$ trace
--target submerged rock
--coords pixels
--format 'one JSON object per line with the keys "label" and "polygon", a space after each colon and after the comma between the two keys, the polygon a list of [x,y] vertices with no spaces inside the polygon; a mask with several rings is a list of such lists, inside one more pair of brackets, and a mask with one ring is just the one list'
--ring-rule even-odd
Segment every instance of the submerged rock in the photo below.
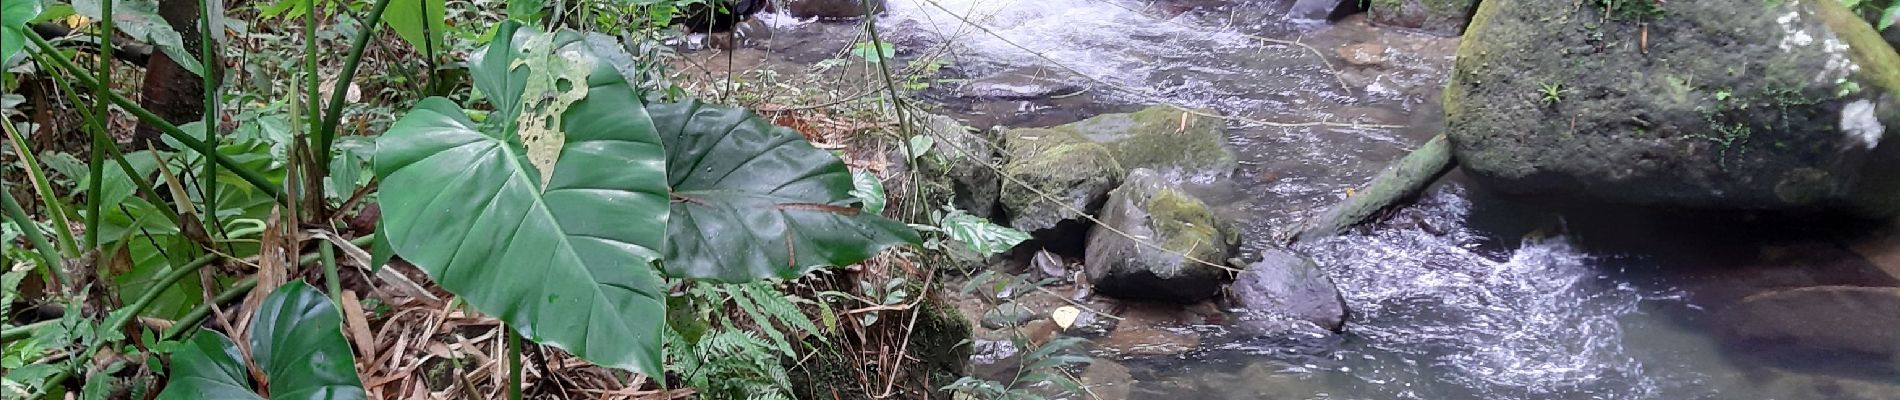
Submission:
{"label": "submerged rock", "polygon": [[1900,90],[1900,56],[1869,26],[1835,1],[1799,0],[1748,3],[1724,1],[1619,2],[1607,13],[1598,3],[1563,0],[1498,0],[1482,2],[1463,40],[1445,96],[1447,130],[1460,165],[1479,180],[1507,193],[1589,198],[1624,203],[1736,210],[1845,210],[1871,216],[1900,214],[1900,130],[1884,128],[1900,121],[1893,91]]}
{"label": "submerged rock", "polygon": [[1128,169],[1149,168],[1164,172],[1180,171],[1225,174],[1230,172],[1236,167],[1236,155],[1226,146],[1224,131],[1225,121],[1213,110],[1196,110],[1191,112],[1164,105],[1157,105],[1129,114],[1106,114],[1054,128],[1074,132],[1107,146],[1121,166]]}
{"label": "submerged rock", "polygon": [[1004,181],[1000,194],[1001,205],[1008,212],[1012,227],[1031,232],[1054,228],[1064,220],[1079,218],[1082,212],[1092,212],[1121,180],[1125,173],[1108,148],[1070,131],[1043,129],[1010,129],[1005,132],[1004,152],[1008,158],[1003,171],[1023,183]]}
{"label": "submerged rock", "polygon": [[[845,19],[860,18],[866,15],[862,0],[776,0],[782,3],[786,13],[797,18],[838,19]],[[886,0],[873,0],[871,5],[873,13],[879,13],[886,9]]]}
{"label": "submerged rock", "polygon": [[1861,353],[1900,360],[1900,287],[1817,286],[1763,293],[1750,296],[1720,312],[1717,317],[1728,333],[1737,339],[1783,341],[1815,350]]}
{"label": "submerged rock", "polygon": [[1085,272],[1098,293],[1119,298],[1189,303],[1214,296],[1230,275],[1221,265],[1230,255],[1238,239],[1230,224],[1216,218],[1205,203],[1169,183],[1151,169],[1137,169],[1129,174],[1127,182],[1112,192],[1099,217],[1104,225],[1093,227],[1089,232],[1085,260]]}
{"label": "submerged rock", "polygon": [[[933,143],[917,162],[924,197],[940,202],[947,198],[952,205],[978,217],[991,218],[997,216],[1001,179],[994,168],[1001,158],[991,136],[963,125],[951,117],[929,114],[919,114],[918,124]],[[903,156],[901,149],[898,156]]]}
{"label": "submerged rock", "polygon": [[1369,20],[1375,25],[1410,29],[1445,36],[1456,36],[1464,32],[1473,8],[1478,4],[1478,0],[1346,0],[1350,1],[1368,1],[1367,7]]}
{"label": "submerged rock", "polygon": [[980,325],[989,329],[1003,329],[1022,325],[1040,317],[1039,313],[1016,303],[1006,303],[984,313]]}
{"label": "submerged rock", "polygon": [[1229,289],[1241,311],[1241,324],[1258,334],[1276,334],[1299,329],[1279,323],[1290,320],[1307,323],[1334,332],[1341,330],[1348,312],[1343,297],[1332,280],[1309,258],[1282,249],[1269,249],[1262,252],[1262,260],[1250,265],[1236,277]]}

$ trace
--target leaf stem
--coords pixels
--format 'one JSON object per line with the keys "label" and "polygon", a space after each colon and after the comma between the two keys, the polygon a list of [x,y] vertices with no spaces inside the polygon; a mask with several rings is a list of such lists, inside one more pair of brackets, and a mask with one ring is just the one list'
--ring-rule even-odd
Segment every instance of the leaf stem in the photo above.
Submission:
{"label": "leaf stem", "polygon": [[[205,109],[203,115],[203,139],[198,148],[199,153],[210,155],[218,153],[216,147],[220,141],[217,135],[218,128],[221,124],[219,91],[221,63],[213,49],[217,34],[221,34],[210,23],[214,11],[206,0],[198,0],[200,15],[199,47],[202,70],[203,101]],[[215,228],[220,227],[217,216],[217,162],[205,162],[202,168],[200,189],[204,210],[204,226]],[[101,77],[102,82],[110,77]]]}
{"label": "leaf stem", "polygon": [[[86,248],[90,249],[98,247],[98,236],[102,206],[100,196],[103,174],[104,152],[101,146],[116,146],[113,142],[99,140],[100,135],[94,135],[90,156],[87,201],[86,229],[84,243]],[[99,38],[99,59],[98,74],[101,78],[95,87],[95,99],[103,99],[111,89],[112,79],[113,48],[111,39],[114,35],[114,18],[104,17],[113,15],[114,0],[101,0],[101,16]],[[102,101],[94,101],[94,111],[88,120],[98,133],[109,132],[109,104]]]}
{"label": "leaf stem", "polygon": [[[166,135],[194,150],[202,147],[200,140],[183,131],[176,126],[116,92],[108,92],[106,100],[135,115],[139,120],[159,129]],[[203,155],[230,170],[258,190],[281,202],[290,201],[278,187],[258,172],[245,168],[227,156],[214,151]],[[69,73],[83,85],[93,85],[97,80],[85,71],[80,69],[69,60],[57,56],[59,53],[55,47],[36,35],[23,35],[37,47],[38,51],[46,53],[56,67]]]}
{"label": "leaf stem", "polygon": [[[315,154],[327,160],[342,114],[342,110],[345,103],[348,86],[353,80],[365,49],[371,36],[381,31],[379,24],[391,0],[375,0],[366,18],[362,19],[361,26],[353,40],[351,48],[336,82],[332,89],[331,97],[326,111],[322,116],[321,126],[317,131],[318,141]],[[327,170],[327,162],[318,167]],[[328,176],[326,172],[319,176]]]}
{"label": "leaf stem", "polygon": [[522,339],[520,333],[512,327],[503,326],[503,330],[507,333],[507,343],[509,358],[509,400],[522,400],[524,380],[523,375]]}
{"label": "leaf stem", "polygon": [[29,241],[39,252],[43,262],[43,276],[54,278],[55,287],[60,283],[67,281],[63,266],[63,260],[58,252],[47,240],[44,235],[37,227],[33,220],[29,219],[22,208],[9,192],[0,191],[0,206],[3,206],[8,217],[16,222]]}
{"label": "leaf stem", "polygon": [[329,294],[333,301],[337,304],[343,304],[343,301],[340,282],[336,260],[334,253],[334,248],[329,242],[323,242],[319,244],[319,252],[323,266],[323,271],[326,287]]}
{"label": "leaf stem", "polygon": [[[148,180],[138,178],[139,172],[128,162],[124,153],[119,149],[114,141],[103,131],[92,131],[93,139],[101,143],[105,143],[104,148],[125,174],[135,185],[148,202],[155,205],[164,205],[165,199],[159,196],[154,188]],[[70,103],[77,104],[84,104],[76,95],[72,85],[60,74],[47,74],[61,90]],[[173,207],[153,207],[165,216],[167,221],[176,221],[178,216]],[[84,119],[90,120],[96,117],[82,106],[74,109],[79,112]],[[33,52],[32,56],[43,64],[51,64],[51,62],[42,60],[47,56],[43,53]],[[103,188],[93,187],[89,193],[98,193]]]}
{"label": "leaf stem", "polygon": [[69,258],[77,258],[80,253],[70,226],[65,209],[53,191],[45,172],[34,153],[26,144],[23,137],[11,124],[0,120],[0,130],[4,130],[22,163],[35,190],[40,197],[42,204],[50,218],[61,254]]}

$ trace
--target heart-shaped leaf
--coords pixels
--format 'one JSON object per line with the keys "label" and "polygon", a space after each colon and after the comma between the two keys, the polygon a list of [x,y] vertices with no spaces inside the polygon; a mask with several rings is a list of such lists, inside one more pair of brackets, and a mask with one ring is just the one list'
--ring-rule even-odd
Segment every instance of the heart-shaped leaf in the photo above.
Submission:
{"label": "heart-shaped leaf", "polygon": [[382,234],[399,254],[483,312],[494,315],[536,342],[559,347],[601,365],[645,372],[659,372],[663,287],[650,266],[664,237],[668,204],[661,146],[634,93],[611,68],[587,71],[585,82],[557,81],[550,88],[586,86],[587,97],[567,104],[560,114],[556,162],[537,169],[521,139],[519,118],[542,130],[543,95],[522,95],[531,82],[553,79],[564,71],[536,69],[549,57],[584,57],[574,40],[519,29],[514,23],[504,23],[495,41],[480,62],[474,64],[479,85],[496,103],[497,110],[480,126],[467,118],[460,107],[443,98],[425,99],[380,138],[374,164],[381,181]]}
{"label": "heart-shaped leaf", "polygon": [[[287,283],[265,298],[250,324],[254,329],[249,343],[252,359],[262,366],[269,381],[270,399],[306,399],[353,400],[367,397],[354,368],[354,356],[341,330],[341,317],[329,299],[300,280]],[[198,333],[173,355],[173,363],[166,388],[157,398],[161,400],[244,399],[265,399],[252,391],[248,376],[248,365],[233,342],[218,332],[206,330]]]}
{"label": "heart-shaped leaf", "polygon": [[674,200],[664,265],[667,275],[738,283],[764,277],[793,278],[820,267],[847,265],[861,261],[892,244],[921,242],[910,227],[861,210],[856,204],[852,174],[838,158],[811,145],[802,135],[788,128],[774,126],[749,111],[734,107],[709,106],[696,101],[676,104],[651,104],[646,107],[667,147],[667,170]]}
{"label": "heart-shaped leaf", "polygon": [[10,60],[13,55],[21,50],[26,42],[24,35],[26,22],[41,13],[42,6],[39,0],[9,0],[0,3],[0,71],[6,70],[6,62]]}

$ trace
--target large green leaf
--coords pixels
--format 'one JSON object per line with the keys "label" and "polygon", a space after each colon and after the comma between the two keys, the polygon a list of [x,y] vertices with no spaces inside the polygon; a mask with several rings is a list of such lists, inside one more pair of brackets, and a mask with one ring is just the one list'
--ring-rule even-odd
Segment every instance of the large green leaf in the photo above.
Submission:
{"label": "large green leaf", "polygon": [[403,39],[412,45],[419,53],[427,55],[426,50],[430,50],[435,54],[441,54],[449,51],[443,45],[443,38],[448,29],[444,15],[445,0],[390,0],[382,20]]}
{"label": "large green leaf", "polygon": [[[197,49],[189,49],[184,46],[182,35],[171,27],[157,12],[158,7],[156,0],[114,0],[114,27],[128,36],[152,44],[181,67],[195,75],[203,76],[202,65],[195,56]],[[78,14],[96,20],[101,19],[102,8],[99,0],[73,0],[72,4]]]}
{"label": "large green leaf", "polygon": [[381,178],[382,233],[396,252],[481,311],[495,315],[534,341],[565,349],[598,364],[637,371],[659,373],[664,288],[650,266],[665,233],[667,199],[659,138],[653,133],[635,95],[611,68],[588,71],[586,99],[568,104],[560,119],[564,137],[548,175],[538,172],[516,134],[521,124],[503,115],[545,113],[525,107],[516,99],[544,97],[521,94],[531,81],[547,79],[561,71],[536,70],[533,58],[559,54],[580,57],[574,40],[521,30],[510,22],[502,27],[497,39],[482,61],[473,64],[480,88],[498,103],[487,124],[478,126],[446,98],[428,98],[401,119],[379,141],[374,169]]}
{"label": "large green leaf", "polygon": [[[354,368],[354,355],[342,333],[341,317],[329,299],[300,280],[283,285],[265,299],[252,321],[253,330],[249,342],[252,359],[261,366],[269,381],[270,399],[320,399],[341,400],[367,398]],[[208,330],[199,333],[187,343],[186,347],[175,353],[170,379],[159,400],[242,399],[263,399],[249,389],[247,366],[236,347],[224,335]]]}
{"label": "large green leaf", "polygon": [[41,13],[42,7],[39,0],[7,0],[0,3],[0,71],[5,70],[13,55],[23,48],[26,40],[24,36],[26,22]]}
{"label": "large green leaf", "polygon": [[668,150],[668,178],[674,199],[664,265],[669,276],[743,283],[761,277],[793,278],[820,267],[858,263],[892,244],[920,242],[916,233],[904,225],[861,210],[856,204],[852,174],[838,158],[811,145],[800,133],[774,125],[742,108],[710,106],[695,101],[675,104],[651,104],[646,107]]}

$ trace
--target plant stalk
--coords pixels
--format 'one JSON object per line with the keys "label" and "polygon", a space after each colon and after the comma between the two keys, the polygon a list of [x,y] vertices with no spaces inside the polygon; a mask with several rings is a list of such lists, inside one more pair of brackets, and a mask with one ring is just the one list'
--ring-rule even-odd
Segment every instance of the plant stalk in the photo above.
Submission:
{"label": "plant stalk", "polygon": [[[100,326],[99,332],[112,332],[121,331],[127,323],[136,319],[139,314],[159,297],[162,293],[187,276],[196,274],[200,269],[216,260],[219,256],[215,254],[206,254],[160,277],[156,284],[128,307],[113,312],[105,324]],[[45,393],[52,388],[63,385],[64,381],[72,376],[73,371],[70,367],[62,369],[47,380],[38,392],[25,398],[34,399],[43,398]],[[103,343],[96,343],[88,347],[77,360],[92,360],[95,354],[100,348],[104,348]]]}
{"label": "plant stalk", "polygon": [[319,243],[319,253],[321,258],[326,287],[330,296],[335,304],[343,304],[343,301],[337,265],[334,253],[334,248],[328,241]]}
{"label": "plant stalk", "polygon": [[[221,142],[217,136],[218,127],[221,125],[219,92],[221,63],[213,50],[216,36],[222,32],[211,26],[213,11],[206,0],[197,0],[200,11],[199,51],[204,74],[202,78],[204,110],[203,125],[204,129],[202,142],[197,150],[203,154],[217,154],[216,146]],[[202,168],[200,190],[204,208],[203,217],[204,226],[214,228],[220,227],[217,216],[217,162],[205,162]],[[314,14],[316,9],[312,8],[310,14]]]}
{"label": "plant stalk", "polygon": [[[104,131],[91,131],[92,139],[106,144],[104,148],[112,159],[128,177],[135,177],[139,175],[135,168],[130,165],[125,155]],[[155,188],[146,179],[130,179],[149,203],[156,205],[163,205],[164,199],[157,195]],[[71,104],[84,104],[76,95],[72,85],[60,74],[48,74]],[[160,212],[170,221],[176,221],[178,216],[172,207],[154,207]],[[94,118],[90,111],[83,107],[79,107],[74,109],[79,112],[84,119],[90,120]],[[45,54],[34,52],[30,54],[43,65],[53,64],[45,59]],[[96,193],[103,189],[95,187],[91,193]]]}
{"label": "plant stalk", "polygon": [[[345,102],[348,86],[353,80],[365,49],[372,35],[381,31],[378,25],[391,0],[376,0],[361,23],[364,28],[359,30],[353,40],[351,48],[336,82],[332,89],[331,97],[326,111],[323,115],[321,125],[317,132],[318,141],[315,154],[328,159]],[[318,167],[325,172],[318,176],[327,176],[327,162]]]}
{"label": "plant stalk", "polygon": [[53,279],[54,286],[67,281],[63,265],[63,260],[58,251],[47,240],[13,197],[11,193],[0,191],[0,207],[4,207],[7,216],[19,226],[31,245],[37,249],[42,259],[43,275]]}
{"label": "plant stalk", "polygon": [[507,333],[507,343],[509,358],[509,400],[522,400],[524,380],[522,370],[522,337],[513,327],[505,326],[503,330]]}
{"label": "plant stalk", "polygon": [[[203,147],[200,140],[183,131],[176,126],[140,106],[135,102],[117,93],[108,92],[107,100],[134,115],[141,120],[159,129],[168,136],[195,151]],[[227,156],[214,152],[202,154],[231,171],[260,191],[281,202],[290,201],[277,186],[257,172],[245,168]],[[88,73],[78,68],[69,60],[59,57],[55,47],[36,35],[24,35],[39,51],[50,55],[45,59],[50,59],[58,69],[68,72],[83,85],[94,85],[97,80]]]}
{"label": "plant stalk", "polygon": [[9,123],[0,123],[0,129],[5,131],[26,171],[31,182],[51,220],[61,254],[68,258],[77,258],[80,252],[67,217],[65,208],[54,193],[45,172],[34,153],[26,144],[22,135]]}
{"label": "plant stalk", "polygon": [[[103,174],[104,153],[101,146],[116,146],[110,141],[99,141],[100,135],[94,135],[90,156],[87,201],[86,230],[84,244],[87,249],[98,248],[98,235],[100,224],[102,206],[100,196]],[[113,74],[113,48],[111,39],[114,35],[114,18],[101,18],[100,24],[99,63],[97,75],[101,78],[95,88],[95,99],[103,99],[111,89]],[[96,132],[104,133],[109,131],[109,105],[102,101],[94,101],[94,111],[88,120],[92,122]],[[101,15],[108,16],[114,15],[114,0],[101,0]]]}

